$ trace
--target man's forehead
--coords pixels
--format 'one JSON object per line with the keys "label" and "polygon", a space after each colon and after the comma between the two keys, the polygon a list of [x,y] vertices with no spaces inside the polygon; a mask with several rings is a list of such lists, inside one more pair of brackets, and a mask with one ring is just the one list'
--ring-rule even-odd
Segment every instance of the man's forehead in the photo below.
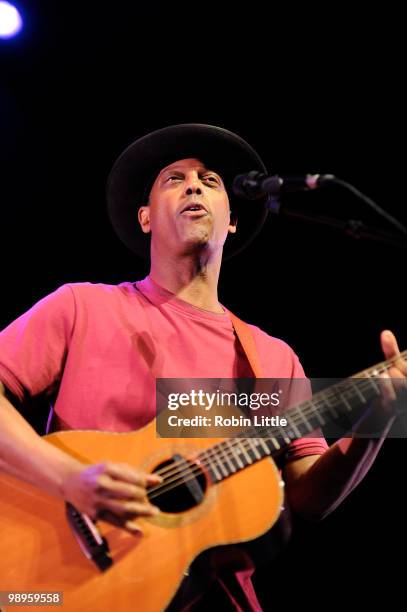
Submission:
{"label": "man's forehead", "polygon": [[198,171],[215,171],[214,169],[206,166],[204,162],[196,158],[188,158],[184,159],[181,159],[174,162],[165,167],[160,171],[159,175],[160,175],[168,171],[183,170],[190,169]]}

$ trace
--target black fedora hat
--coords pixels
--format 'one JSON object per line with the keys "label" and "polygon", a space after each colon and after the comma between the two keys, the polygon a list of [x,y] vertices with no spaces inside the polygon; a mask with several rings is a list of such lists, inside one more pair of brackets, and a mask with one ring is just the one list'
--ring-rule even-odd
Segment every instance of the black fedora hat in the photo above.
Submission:
{"label": "black fedora hat", "polygon": [[238,228],[236,234],[228,236],[224,249],[224,259],[230,258],[248,245],[261,229],[267,216],[266,198],[252,201],[243,200],[233,195],[231,187],[235,175],[255,170],[266,173],[267,169],[258,154],[247,142],[237,135],[223,128],[204,124],[191,123],[168,126],[145,135],[128,146],[115,162],[109,175],[107,183],[107,201],[109,217],[118,236],[130,250],[148,259],[150,252],[150,234],[143,233],[137,221],[137,210],[141,205],[145,205],[149,190],[160,171],[168,165],[180,159],[195,158],[203,162],[207,167],[217,172],[222,178],[228,193],[233,213],[238,219]]}

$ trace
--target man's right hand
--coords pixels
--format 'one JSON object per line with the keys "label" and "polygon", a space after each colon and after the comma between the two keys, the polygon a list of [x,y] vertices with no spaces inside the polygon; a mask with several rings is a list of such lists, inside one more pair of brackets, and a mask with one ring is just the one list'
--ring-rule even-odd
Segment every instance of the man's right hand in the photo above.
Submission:
{"label": "man's right hand", "polygon": [[85,513],[95,520],[99,518],[123,528],[132,533],[141,533],[141,528],[133,521],[138,517],[153,517],[160,511],[150,504],[147,495],[147,489],[162,482],[161,477],[134,468],[125,464],[105,462],[88,466],[40,437],[7,398],[4,386],[0,381],[0,470],[51,494],[64,499],[74,505],[78,511]]}
{"label": "man's right hand", "polygon": [[93,520],[101,519],[123,528],[134,534],[141,534],[142,530],[134,520],[138,517],[153,517],[159,513],[159,509],[151,504],[147,497],[147,489],[162,482],[161,476],[142,471],[125,464],[107,462],[76,469],[65,476],[62,485],[62,490],[64,498],[74,505],[76,509],[90,516]]}

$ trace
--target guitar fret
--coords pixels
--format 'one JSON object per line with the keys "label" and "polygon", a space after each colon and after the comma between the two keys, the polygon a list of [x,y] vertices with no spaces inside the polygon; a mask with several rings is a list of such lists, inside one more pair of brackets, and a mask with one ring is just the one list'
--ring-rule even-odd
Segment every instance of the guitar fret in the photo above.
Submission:
{"label": "guitar fret", "polygon": [[252,460],[244,447],[244,446],[240,440],[239,439],[238,445],[239,443],[239,447],[241,450],[242,451],[238,454],[242,454],[245,457],[248,464],[252,464]]}
{"label": "guitar fret", "polygon": [[256,447],[257,445],[256,439],[248,439],[249,443],[249,444],[251,447],[251,449],[254,454],[256,459],[259,460],[262,458]]}
{"label": "guitar fret", "polygon": [[310,402],[309,400],[308,405],[310,405],[313,411],[314,416],[316,417],[318,421],[321,426],[324,426],[326,423],[325,419],[321,415],[319,410],[311,400]]}
{"label": "guitar fret", "polygon": [[[311,428],[309,432],[313,432],[321,426],[321,420],[317,418],[317,416],[316,415],[312,415],[308,420],[309,423]],[[304,434],[307,435],[307,434],[308,433]]]}
{"label": "guitar fret", "polygon": [[[234,444],[232,448],[233,455],[237,463],[239,468],[242,469],[245,467],[239,456],[239,454],[240,453],[236,452],[236,444]],[[237,441],[236,439],[235,442]]]}
{"label": "guitar fret", "polygon": [[[281,428],[282,427],[278,427],[278,429],[280,433],[281,437],[287,445],[291,443],[291,440]],[[301,435],[300,433],[299,438]],[[287,421],[288,423],[288,418]]]}
{"label": "guitar fret", "polygon": [[358,387],[357,382],[356,384],[352,378],[348,379],[350,380],[352,386],[356,393],[363,403],[366,403],[366,399]]}
{"label": "guitar fret", "polygon": [[236,472],[236,468],[233,464],[231,460],[229,454],[228,456],[227,450],[224,449],[224,446],[228,446],[226,444],[224,445],[220,445],[220,449],[223,454],[225,458],[227,463],[228,463],[232,473]]}
{"label": "guitar fret", "polygon": [[342,401],[346,406],[349,411],[352,411],[352,407],[351,406],[346,398],[346,396],[342,393],[340,393],[340,394]]}
{"label": "guitar fret", "polygon": [[211,461],[212,457],[210,456],[208,456],[208,460],[210,467],[214,475],[216,480],[222,480],[222,476],[221,475],[217,469],[216,465]]}
{"label": "guitar fret", "polygon": [[273,444],[276,450],[280,450],[281,448],[281,446],[276,437],[272,437],[268,438]]}
{"label": "guitar fret", "polygon": [[224,464],[216,454],[215,453],[215,458],[219,467],[220,467],[220,471],[222,472],[224,477],[230,476]]}
{"label": "guitar fret", "polygon": [[[365,376],[366,380],[367,379],[371,386],[377,394],[377,395],[381,395],[381,393],[380,389],[378,385],[372,376],[370,376],[366,371]],[[372,374],[373,374],[374,377],[374,371]]]}
{"label": "guitar fret", "polygon": [[297,407],[297,412],[299,413],[302,420],[310,433],[311,431],[312,433],[313,429],[308,422],[301,409],[300,405],[298,406]]}
{"label": "guitar fret", "polygon": [[[289,419],[288,414],[286,417],[288,425],[291,427],[294,433],[295,437],[299,438],[301,437],[301,433],[299,429],[297,427],[294,421],[290,418]],[[281,432],[281,429],[280,430]]]}
{"label": "guitar fret", "polygon": [[259,442],[261,446],[262,446],[265,453],[266,454],[268,455],[271,452],[265,441],[261,438],[259,438]]}
{"label": "guitar fret", "polygon": [[328,394],[324,393],[322,393],[322,395],[323,399],[326,404],[329,411],[333,416],[334,418],[338,418],[338,414],[334,406],[332,406],[330,401],[330,397]]}

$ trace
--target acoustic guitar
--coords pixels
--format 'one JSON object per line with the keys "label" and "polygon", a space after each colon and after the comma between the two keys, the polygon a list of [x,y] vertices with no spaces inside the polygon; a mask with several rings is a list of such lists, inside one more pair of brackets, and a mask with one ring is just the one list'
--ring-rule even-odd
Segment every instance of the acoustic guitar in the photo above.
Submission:
{"label": "acoustic guitar", "polygon": [[[243,433],[234,438],[222,439],[203,438],[173,439],[157,438],[155,421],[138,431],[129,433],[112,433],[92,431],[65,431],[45,436],[48,442],[86,463],[107,461],[122,462],[161,474],[164,482],[149,489],[149,499],[162,510],[155,518],[138,519],[145,534],[139,538],[103,521],[94,522],[72,506],[8,475],[0,475],[0,591],[23,591],[27,593],[63,592],[63,609],[68,612],[110,610],[121,612],[137,609],[147,612],[164,610],[173,597],[189,566],[199,553],[212,547],[252,540],[268,531],[278,519],[283,501],[283,485],[274,458],[294,439],[307,435],[346,415],[351,415],[381,393],[376,375],[387,370],[395,360],[390,359],[317,393],[309,400],[289,409],[284,415],[288,422],[288,426],[263,428],[256,438],[245,437]],[[50,606],[37,601],[36,609],[48,610]],[[400,357],[407,357],[407,350]]]}

